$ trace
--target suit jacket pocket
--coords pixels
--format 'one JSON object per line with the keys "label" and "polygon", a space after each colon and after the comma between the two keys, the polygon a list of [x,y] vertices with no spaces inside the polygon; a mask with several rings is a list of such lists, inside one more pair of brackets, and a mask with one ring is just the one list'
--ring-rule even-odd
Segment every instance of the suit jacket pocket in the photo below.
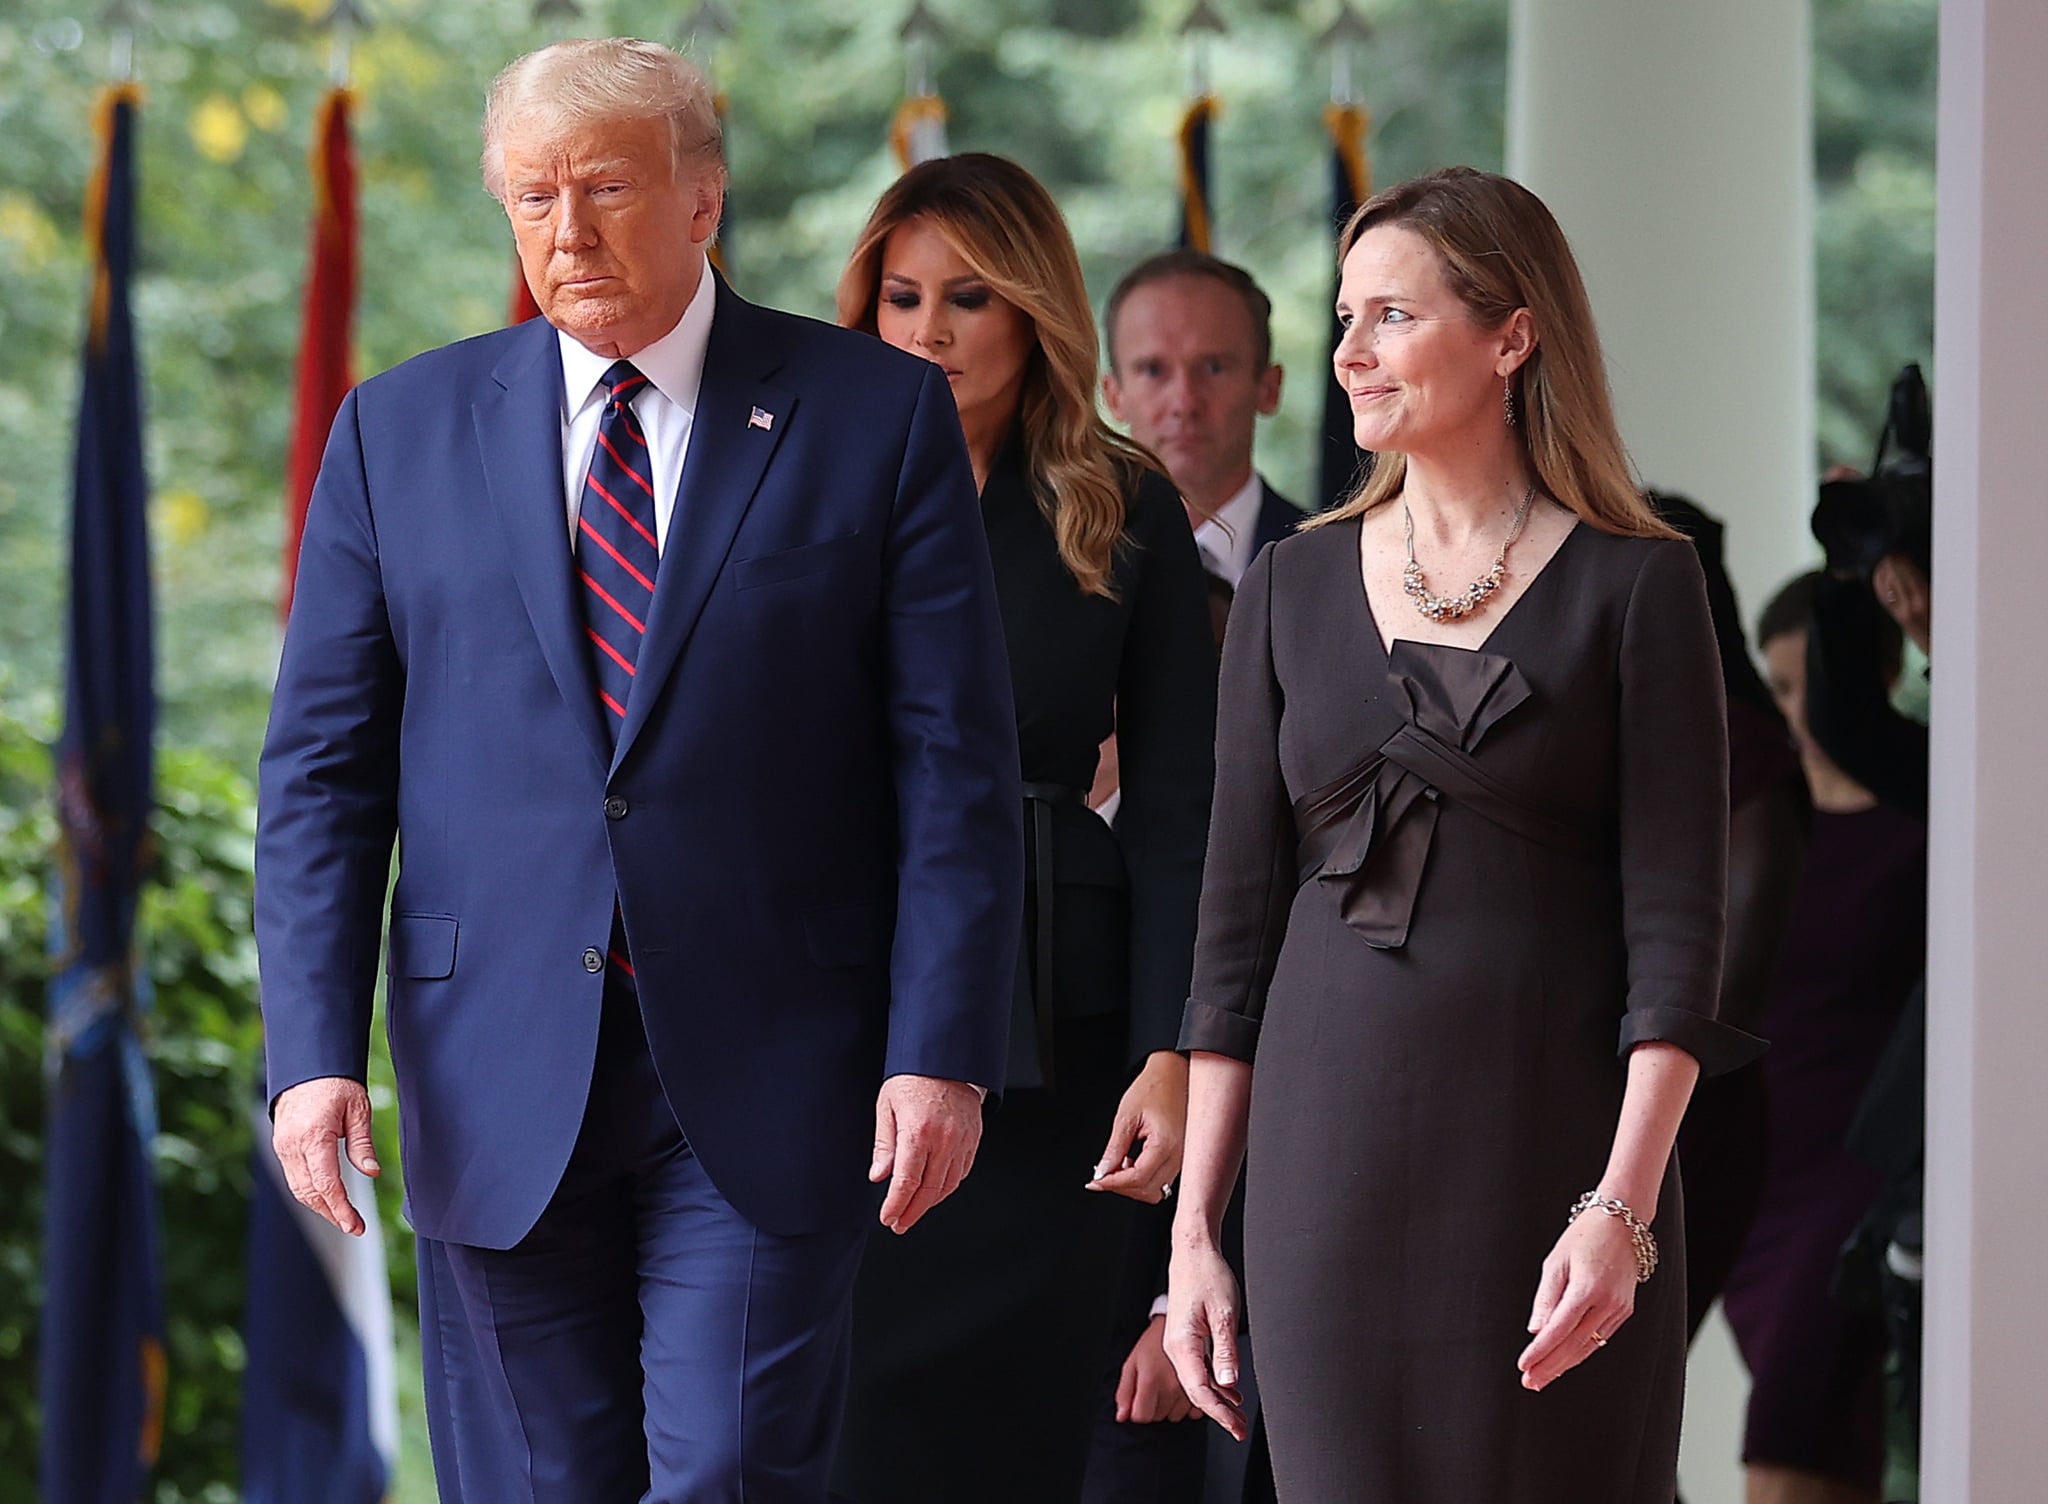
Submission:
{"label": "suit jacket pocket", "polygon": [[400,912],[392,917],[389,948],[389,970],[393,976],[417,979],[443,979],[452,975],[455,966],[458,924],[454,916]]}
{"label": "suit jacket pocket", "polygon": [[807,944],[814,962],[824,969],[886,964],[893,941],[894,924],[892,907],[884,903],[863,902],[819,906],[805,910],[803,920]]}
{"label": "suit jacket pocket", "polygon": [[846,535],[733,561],[735,589],[744,590],[809,577],[831,568],[846,555],[859,536],[857,531]]}

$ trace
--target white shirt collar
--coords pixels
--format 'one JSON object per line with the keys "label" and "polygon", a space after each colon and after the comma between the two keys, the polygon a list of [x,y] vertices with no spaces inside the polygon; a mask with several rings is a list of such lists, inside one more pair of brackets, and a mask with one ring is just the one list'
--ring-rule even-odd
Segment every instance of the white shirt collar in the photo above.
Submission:
{"label": "white shirt collar", "polygon": [[1198,544],[1220,560],[1229,571],[1223,577],[1234,587],[1248,568],[1255,551],[1257,527],[1263,504],[1263,484],[1255,469],[1240,489],[1197,528],[1195,534]]}
{"label": "white shirt collar", "polygon": [[[708,266],[701,269],[699,283],[677,324],[667,334],[628,358],[655,389],[685,413],[693,416],[699,397],[715,303],[715,279]],[[603,377],[616,358],[595,353],[568,334],[558,331],[565,390],[565,413],[573,417],[592,399]]]}

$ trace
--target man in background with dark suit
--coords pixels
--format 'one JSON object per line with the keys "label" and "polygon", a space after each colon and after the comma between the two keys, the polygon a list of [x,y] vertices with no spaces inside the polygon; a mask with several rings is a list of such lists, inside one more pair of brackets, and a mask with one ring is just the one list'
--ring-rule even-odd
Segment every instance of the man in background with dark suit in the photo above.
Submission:
{"label": "man in background with dark suit", "polygon": [[445,1496],[483,1504],[823,1504],[845,1383],[851,1288],[869,1217],[902,1233],[957,1186],[975,1158],[984,1086],[1002,1081],[1023,872],[1015,717],[976,492],[952,396],[937,368],[864,336],[748,305],[706,267],[726,182],[717,120],[703,75],[665,47],[609,40],[566,42],[518,60],[494,83],[484,120],[484,183],[505,208],[541,319],[431,352],[361,385],[339,410],[312,503],[262,768],[256,917],[277,1151],[296,1196],[350,1233],[362,1227],[338,1180],[337,1140],[365,1173],[377,1173],[363,1076],[394,837],[400,854],[388,928],[389,1016],[411,1221],[420,1235],[435,1451]]}
{"label": "man in background with dark suit", "polygon": [[1259,477],[1253,467],[1254,425],[1279,408],[1283,371],[1272,359],[1271,301],[1243,269],[1202,252],[1179,250],[1156,255],[1130,270],[1111,292],[1103,317],[1110,365],[1102,383],[1109,412],[1164,461],[1191,514],[1206,568],[1234,590],[1260,548],[1291,531],[1303,514]]}
{"label": "man in background with dark suit", "polygon": [[[1236,586],[1261,548],[1292,531],[1304,514],[1265,483],[1252,465],[1256,421],[1278,410],[1283,371],[1272,359],[1271,302],[1245,270],[1205,253],[1178,249],[1149,258],[1125,274],[1108,298],[1103,319],[1109,364],[1102,386],[1110,413],[1163,460],[1183,499],[1208,574],[1219,641]],[[1114,1376],[1114,1396],[1102,1409],[1081,1504],[1173,1504],[1196,1497],[1204,1504],[1265,1504],[1274,1497],[1246,1331],[1242,1357],[1246,1410],[1255,1427],[1251,1441],[1238,1445],[1219,1428],[1201,1425],[1163,1351],[1164,1277],[1170,1212],[1146,1216],[1133,1243],[1126,1295],[1131,1325]],[[1105,818],[1115,817],[1114,739],[1106,747],[1092,803]],[[1229,1228],[1241,1241],[1241,1206],[1234,1206]]]}

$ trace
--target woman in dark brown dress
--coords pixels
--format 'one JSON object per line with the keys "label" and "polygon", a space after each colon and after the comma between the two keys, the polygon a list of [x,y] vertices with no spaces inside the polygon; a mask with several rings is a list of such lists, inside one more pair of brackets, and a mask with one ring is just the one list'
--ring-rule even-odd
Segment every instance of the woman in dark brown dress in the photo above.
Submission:
{"label": "woman in dark brown dress", "polygon": [[1698,561],[1639,494],[1616,434],[1588,302],[1564,237],[1538,199],[1505,178],[1453,168],[1371,199],[1343,233],[1337,371],[1376,469],[1354,501],[1259,556],[1234,605],[1224,654],[1216,787],[1193,990],[1181,1043],[1194,1053],[1182,1200],[1175,1227],[1167,1343],[1190,1395],[1233,1432],[1237,1286],[1217,1247],[1217,1225],[1249,1137],[1246,1266],[1275,1477],[1283,1504],[1668,1504],[1674,1493],[1686,1337],[1682,1235],[1673,1141],[1696,1075],[1752,1057],[1756,1042],[1714,1021],[1725,906],[1727,789],[1721,676]]}

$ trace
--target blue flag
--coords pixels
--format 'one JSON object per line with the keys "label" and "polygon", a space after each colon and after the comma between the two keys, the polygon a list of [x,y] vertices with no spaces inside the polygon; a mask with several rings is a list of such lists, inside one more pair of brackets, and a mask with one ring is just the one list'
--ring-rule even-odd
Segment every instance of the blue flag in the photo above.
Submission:
{"label": "blue flag", "polygon": [[45,1296],[40,1338],[43,1504],[134,1504],[144,1492],[160,1441],[165,1369],[157,1201],[149,1150],[155,1135],[154,1097],[138,1029],[149,999],[135,934],[139,889],[149,863],[154,715],[151,612],[140,390],[128,296],[135,244],[134,140],[138,93],[132,85],[111,89],[100,109],[102,153],[88,208],[88,238],[96,263],[77,434],[64,730],[58,748],[59,861],[54,879],[47,1051],[50,1108],[46,1144]]}
{"label": "blue flag", "polygon": [[242,1446],[244,1504],[381,1504],[395,1476],[399,1440],[389,1283],[373,1184],[343,1159],[344,1186],[367,1227],[359,1239],[346,1236],[293,1199],[269,1142],[268,1110],[255,1108],[257,1146],[251,1197],[249,1282]]}

